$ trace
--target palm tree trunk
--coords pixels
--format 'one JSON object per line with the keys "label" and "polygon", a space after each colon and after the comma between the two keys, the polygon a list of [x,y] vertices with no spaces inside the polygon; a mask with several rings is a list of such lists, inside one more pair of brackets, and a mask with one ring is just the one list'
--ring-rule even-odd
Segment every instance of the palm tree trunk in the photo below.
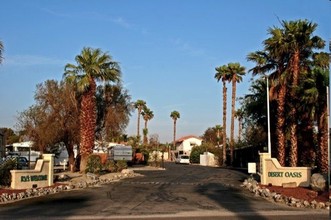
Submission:
{"label": "palm tree trunk", "polygon": [[235,112],[235,108],[236,90],[236,83],[235,78],[237,77],[234,77],[232,81],[232,104],[231,109],[232,107],[231,118],[231,127],[230,144],[230,151],[231,165],[233,164],[233,160],[234,144],[234,126]]}
{"label": "palm tree trunk", "polygon": [[[291,139],[290,137],[291,142],[290,155],[289,154],[290,160],[290,166],[292,167],[296,167],[298,162],[298,156],[297,135],[297,113],[296,106],[292,106],[290,114],[291,116],[290,123],[290,131]],[[296,51],[293,56],[293,60],[292,64],[293,68],[293,80],[292,84],[293,88],[291,92],[291,96],[294,98],[296,97],[296,93],[295,90],[298,84],[299,78],[299,53],[300,52]]]}
{"label": "palm tree trunk", "polygon": [[144,134],[144,144],[147,144],[147,130],[148,132],[147,127],[147,120],[145,120]]}
{"label": "palm tree trunk", "polygon": [[175,148],[176,136],[176,120],[174,120],[173,134],[173,145]]}
{"label": "palm tree trunk", "polygon": [[226,85],[224,80],[223,83],[223,143],[222,160],[222,165],[224,166],[226,162],[226,117],[227,101],[227,90]]}
{"label": "palm tree trunk", "polygon": [[317,152],[317,165],[321,173],[327,173],[328,171],[328,134],[327,119],[328,109],[327,111],[327,107],[325,104],[322,111],[319,115],[318,128],[319,132],[318,133],[318,144],[319,148]]}
{"label": "palm tree trunk", "polygon": [[74,156],[73,145],[71,144],[66,145],[68,146],[67,149],[69,161],[69,169],[71,172],[75,172],[75,158]]}
{"label": "palm tree trunk", "polygon": [[239,126],[238,133],[238,141],[240,142],[241,141],[242,127],[242,120],[241,115],[238,119],[238,128]]}
{"label": "palm tree trunk", "polygon": [[80,126],[80,138],[81,136],[80,145],[80,152],[81,156],[80,171],[84,172],[86,168],[88,158],[91,153],[94,146],[95,135],[96,119],[96,109],[95,111],[96,103],[95,96],[96,86],[95,82],[91,79],[90,85],[90,89],[83,94],[81,103]]}
{"label": "palm tree trunk", "polygon": [[137,123],[137,136],[139,139],[140,141],[140,119],[141,111],[141,107],[138,107]]}
{"label": "palm tree trunk", "polygon": [[278,147],[278,153],[277,158],[279,162],[282,166],[285,166],[285,136],[284,132],[285,120],[285,102],[286,88],[284,84],[283,86],[281,86],[278,96],[277,103],[278,103],[277,110],[277,123],[276,128]]}

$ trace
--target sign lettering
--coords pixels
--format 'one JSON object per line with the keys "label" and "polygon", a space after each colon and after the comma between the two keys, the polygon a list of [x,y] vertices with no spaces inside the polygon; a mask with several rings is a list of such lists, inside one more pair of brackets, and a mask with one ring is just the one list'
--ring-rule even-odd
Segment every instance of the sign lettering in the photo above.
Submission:
{"label": "sign lettering", "polygon": [[302,177],[302,173],[300,172],[268,172],[268,177],[280,177],[295,178],[300,178]]}
{"label": "sign lettering", "polygon": [[47,180],[47,175],[33,175],[29,176],[21,176],[21,182],[25,182],[36,181],[43,181]]}

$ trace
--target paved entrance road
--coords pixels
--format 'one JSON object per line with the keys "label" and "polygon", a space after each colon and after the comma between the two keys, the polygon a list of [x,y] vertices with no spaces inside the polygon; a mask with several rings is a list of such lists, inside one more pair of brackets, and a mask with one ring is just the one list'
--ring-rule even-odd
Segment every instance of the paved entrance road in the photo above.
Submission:
{"label": "paved entrance road", "polygon": [[268,201],[262,198],[256,197],[245,189],[240,188],[241,181],[248,176],[240,172],[226,169],[205,167],[193,165],[182,165],[171,163],[166,163],[166,170],[143,170],[139,169],[134,171],[145,176],[123,180],[98,187],[60,193],[43,197],[35,198],[0,206],[0,219],[48,219],[52,218],[59,219],[188,219],[192,220],[197,219],[309,219],[313,217],[317,219],[329,219],[328,210],[316,210],[291,208]]}

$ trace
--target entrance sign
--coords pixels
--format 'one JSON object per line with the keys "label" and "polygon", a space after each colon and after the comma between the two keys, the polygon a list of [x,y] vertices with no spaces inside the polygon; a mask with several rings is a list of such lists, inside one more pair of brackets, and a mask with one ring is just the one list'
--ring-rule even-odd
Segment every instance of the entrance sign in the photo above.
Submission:
{"label": "entrance sign", "polygon": [[260,153],[260,166],[261,184],[266,185],[271,184],[277,186],[281,186],[287,183],[296,183],[296,186],[306,187],[310,186],[311,171],[311,167],[282,167],[279,163],[277,159],[271,157],[270,153]]}
{"label": "entrance sign", "polygon": [[43,154],[43,159],[38,159],[34,169],[32,170],[12,170],[10,171],[12,176],[11,187],[13,189],[25,189],[37,187],[41,187],[52,186],[53,184],[54,162],[54,154]]}

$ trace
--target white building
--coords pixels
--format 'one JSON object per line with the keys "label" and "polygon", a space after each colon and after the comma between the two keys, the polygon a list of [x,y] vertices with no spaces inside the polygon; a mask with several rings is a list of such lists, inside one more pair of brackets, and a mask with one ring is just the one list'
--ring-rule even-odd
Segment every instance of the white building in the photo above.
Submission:
{"label": "white building", "polygon": [[186,155],[190,156],[191,151],[194,146],[200,146],[202,143],[202,139],[196,136],[191,135],[189,136],[182,137],[177,140],[176,140],[175,144],[176,148],[176,154],[179,155]]}

